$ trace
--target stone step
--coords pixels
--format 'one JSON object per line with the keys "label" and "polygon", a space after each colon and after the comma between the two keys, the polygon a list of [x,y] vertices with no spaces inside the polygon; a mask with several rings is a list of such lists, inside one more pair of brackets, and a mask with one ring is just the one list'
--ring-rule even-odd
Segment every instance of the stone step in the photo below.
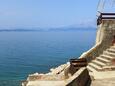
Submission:
{"label": "stone step", "polygon": [[87,68],[89,72],[93,72],[96,71],[96,70],[88,65]]}
{"label": "stone step", "polygon": [[110,60],[114,58],[114,57],[107,55],[102,54],[101,56],[100,54],[100,57]]}
{"label": "stone step", "polygon": [[98,60],[94,60],[91,62],[97,65],[102,67],[106,65],[106,63],[104,63]]}
{"label": "stone step", "polygon": [[100,57],[98,57],[95,59],[104,63],[106,63],[110,62],[110,60]]}
{"label": "stone step", "polygon": [[112,46],[109,48],[114,49],[115,49],[115,46]]}
{"label": "stone step", "polygon": [[114,57],[115,57],[115,53],[110,52],[106,51],[105,50],[103,54],[106,55],[108,55]]}
{"label": "stone step", "polygon": [[91,62],[91,63],[88,64],[88,65],[98,71],[102,70],[102,67]]}
{"label": "stone step", "polygon": [[115,49],[111,48],[107,49],[108,53],[109,52],[115,53]]}

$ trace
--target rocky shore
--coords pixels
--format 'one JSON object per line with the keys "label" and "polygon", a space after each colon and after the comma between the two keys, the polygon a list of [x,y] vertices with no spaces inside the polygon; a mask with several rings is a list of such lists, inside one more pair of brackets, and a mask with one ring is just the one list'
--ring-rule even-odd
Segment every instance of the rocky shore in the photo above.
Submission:
{"label": "rocky shore", "polygon": [[70,62],[65,63],[67,64],[63,64],[55,68],[51,68],[49,73],[44,74],[42,73],[37,73],[37,72],[33,74],[29,74],[27,80],[26,79],[25,84],[23,81],[22,86],[26,86],[27,82],[32,81],[39,81],[37,80],[42,81],[50,81],[48,80],[53,81],[58,81],[63,80],[69,77],[67,74],[69,73],[66,73],[69,66],[70,66]]}

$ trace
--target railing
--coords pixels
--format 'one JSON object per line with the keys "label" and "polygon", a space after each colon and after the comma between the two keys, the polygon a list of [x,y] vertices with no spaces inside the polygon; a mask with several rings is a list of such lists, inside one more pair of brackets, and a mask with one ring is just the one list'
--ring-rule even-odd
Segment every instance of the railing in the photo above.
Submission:
{"label": "railing", "polygon": [[97,25],[100,25],[101,24],[103,19],[107,19],[105,20],[111,19],[115,19],[115,13],[100,13],[100,16],[98,16],[97,23]]}

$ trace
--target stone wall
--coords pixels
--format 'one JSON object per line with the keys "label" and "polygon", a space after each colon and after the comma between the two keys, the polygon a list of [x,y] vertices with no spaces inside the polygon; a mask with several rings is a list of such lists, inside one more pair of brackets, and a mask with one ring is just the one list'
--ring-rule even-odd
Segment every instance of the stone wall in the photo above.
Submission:
{"label": "stone wall", "polygon": [[[103,53],[103,51],[104,51],[112,45],[113,36],[115,35],[115,20],[102,20],[102,24],[97,27],[97,31],[96,42],[94,46],[89,50],[81,55],[80,58],[86,58],[89,63],[91,61]],[[73,79],[69,78],[70,79],[70,83],[69,83],[65,86],[86,86],[87,80],[89,79],[90,81],[90,78],[88,74],[88,71],[85,69],[81,69],[77,71],[72,77],[76,76],[77,77]]]}
{"label": "stone wall", "polygon": [[95,47],[93,47],[88,51],[84,53],[79,57],[82,58],[87,58],[88,63],[89,62],[96,58],[97,57],[101,54],[103,53],[103,51],[110,47],[112,43],[113,37],[115,34],[115,20],[102,20],[102,24],[97,27],[97,30],[96,43],[94,46]]}
{"label": "stone wall", "polygon": [[66,81],[66,85],[64,86],[86,86],[91,80],[87,69],[86,68],[82,68],[80,69],[72,76],[68,79]]}

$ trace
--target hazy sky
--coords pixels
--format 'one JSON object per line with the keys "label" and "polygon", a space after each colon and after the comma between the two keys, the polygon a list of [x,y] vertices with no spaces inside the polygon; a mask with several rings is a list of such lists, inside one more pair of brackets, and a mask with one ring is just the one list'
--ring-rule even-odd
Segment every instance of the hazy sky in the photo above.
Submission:
{"label": "hazy sky", "polygon": [[98,0],[0,0],[0,27],[60,27],[65,26],[74,25],[82,23],[87,23],[95,21],[96,17],[96,13],[97,9]]}

